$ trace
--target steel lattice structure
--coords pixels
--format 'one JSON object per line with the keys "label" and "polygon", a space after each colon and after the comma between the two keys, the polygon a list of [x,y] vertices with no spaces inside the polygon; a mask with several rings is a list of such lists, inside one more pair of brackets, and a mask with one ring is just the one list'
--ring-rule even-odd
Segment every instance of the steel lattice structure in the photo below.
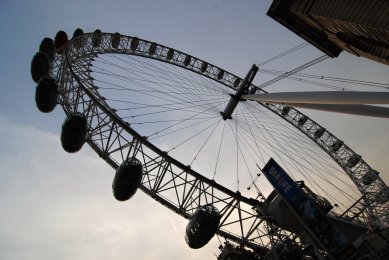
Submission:
{"label": "steel lattice structure", "polygon": [[[101,33],[101,43],[97,46],[93,45],[94,35],[90,33],[78,37],[69,42],[63,55],[57,55],[52,65],[51,74],[58,82],[60,95],[59,100],[66,114],[76,111],[83,113],[87,117],[89,128],[87,142],[99,156],[115,169],[129,157],[137,157],[144,165],[144,176],[141,186],[142,191],[184,218],[189,218],[198,207],[205,204],[212,204],[220,210],[222,217],[218,234],[237,243],[264,253],[269,249],[269,243],[273,238],[268,231],[270,225],[267,221],[267,216],[262,210],[265,198],[260,196],[256,199],[244,197],[238,192],[233,191],[204,176],[173,158],[167,153],[155,146],[123,120],[108,104],[95,85],[92,75],[92,61],[100,54],[114,54],[133,55],[165,62],[188,70],[218,82],[234,90],[243,79],[205,61],[168,47],[135,37],[121,35],[119,45],[115,49],[111,43],[113,34]],[[389,189],[371,167],[343,142],[313,120],[294,108],[281,105],[258,103],[284,119],[321,147],[344,171],[362,194],[359,200],[339,217],[357,223],[385,226],[389,225],[389,204],[381,199],[389,197]],[[264,91],[251,84],[250,93]],[[371,181],[366,182],[367,175]]]}

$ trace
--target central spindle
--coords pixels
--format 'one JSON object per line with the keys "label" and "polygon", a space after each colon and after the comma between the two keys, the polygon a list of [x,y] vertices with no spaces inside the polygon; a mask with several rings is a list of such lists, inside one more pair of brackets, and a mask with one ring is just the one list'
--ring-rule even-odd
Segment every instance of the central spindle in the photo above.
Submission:
{"label": "central spindle", "polygon": [[240,101],[242,100],[241,97],[247,90],[250,86],[258,70],[258,68],[254,63],[248,73],[244,79],[240,84],[237,89],[236,93],[233,95],[231,95],[231,98],[228,103],[223,112],[220,112],[224,120],[228,119],[232,119],[232,116],[231,116],[239,102]]}

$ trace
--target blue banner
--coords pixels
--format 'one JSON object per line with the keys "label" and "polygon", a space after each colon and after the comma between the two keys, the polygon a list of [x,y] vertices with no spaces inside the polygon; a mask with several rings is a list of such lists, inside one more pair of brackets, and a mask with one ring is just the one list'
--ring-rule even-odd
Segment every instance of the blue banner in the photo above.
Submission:
{"label": "blue banner", "polygon": [[269,181],[291,208],[291,209],[309,229],[311,234],[313,234],[318,241],[333,255],[337,255],[341,250],[345,248],[348,244],[344,237],[329,221],[325,215],[319,209],[315,202],[305,193],[303,189],[299,187],[293,179],[277,164],[272,157],[262,170],[264,174]]}
{"label": "blue banner", "polygon": [[300,205],[307,199],[305,193],[281,167],[275,162],[272,157],[262,170],[265,175],[269,181],[273,186],[290,205],[296,210],[297,210]]}

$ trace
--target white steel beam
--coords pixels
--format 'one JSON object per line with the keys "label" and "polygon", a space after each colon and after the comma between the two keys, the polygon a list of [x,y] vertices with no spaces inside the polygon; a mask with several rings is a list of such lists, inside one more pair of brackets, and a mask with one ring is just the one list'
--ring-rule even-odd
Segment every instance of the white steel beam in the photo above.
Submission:
{"label": "white steel beam", "polygon": [[368,105],[358,104],[360,105],[347,104],[343,105],[337,104],[318,104],[298,103],[287,103],[288,106],[304,108],[309,109],[325,111],[329,112],[333,112],[363,116],[378,117],[385,118],[389,118],[389,107],[384,107]]}
{"label": "white steel beam", "polygon": [[287,104],[292,103],[300,103],[323,104],[389,104],[389,92],[369,92],[333,91],[318,91],[314,92],[289,92],[267,93],[247,95],[242,95],[243,99],[253,100],[262,102],[275,103],[283,103]]}

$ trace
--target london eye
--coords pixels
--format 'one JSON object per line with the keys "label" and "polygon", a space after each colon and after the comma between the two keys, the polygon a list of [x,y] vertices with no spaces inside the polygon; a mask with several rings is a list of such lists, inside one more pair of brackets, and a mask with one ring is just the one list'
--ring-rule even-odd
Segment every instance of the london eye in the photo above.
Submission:
{"label": "london eye", "polygon": [[113,185],[114,197],[120,201],[130,199],[138,188],[167,208],[187,219],[186,241],[191,248],[198,248],[204,245],[215,235],[223,238],[229,243],[254,252],[260,259],[268,257],[281,245],[301,255],[330,254],[320,242],[311,241],[301,234],[304,227],[291,217],[287,222],[283,216],[290,213],[262,171],[272,158],[284,169],[317,207],[345,237],[347,241],[353,241],[370,229],[388,227],[389,190],[376,171],[355,151],[320,124],[294,107],[283,102],[254,100],[253,95],[268,94],[262,86],[256,86],[251,82],[260,69],[254,64],[245,77],[240,77],[206,61],[170,47],[136,37],[104,32],[83,33],[79,28],[68,42],[65,32],[58,33],[54,41],[48,38],[43,40],[39,51],[33,58],[31,70],[33,79],[37,82],[36,103],[41,112],[50,112],[59,104],[67,115],[62,128],[61,140],[64,150],[71,153],[79,151],[85,142],[105,161],[116,170]]}

